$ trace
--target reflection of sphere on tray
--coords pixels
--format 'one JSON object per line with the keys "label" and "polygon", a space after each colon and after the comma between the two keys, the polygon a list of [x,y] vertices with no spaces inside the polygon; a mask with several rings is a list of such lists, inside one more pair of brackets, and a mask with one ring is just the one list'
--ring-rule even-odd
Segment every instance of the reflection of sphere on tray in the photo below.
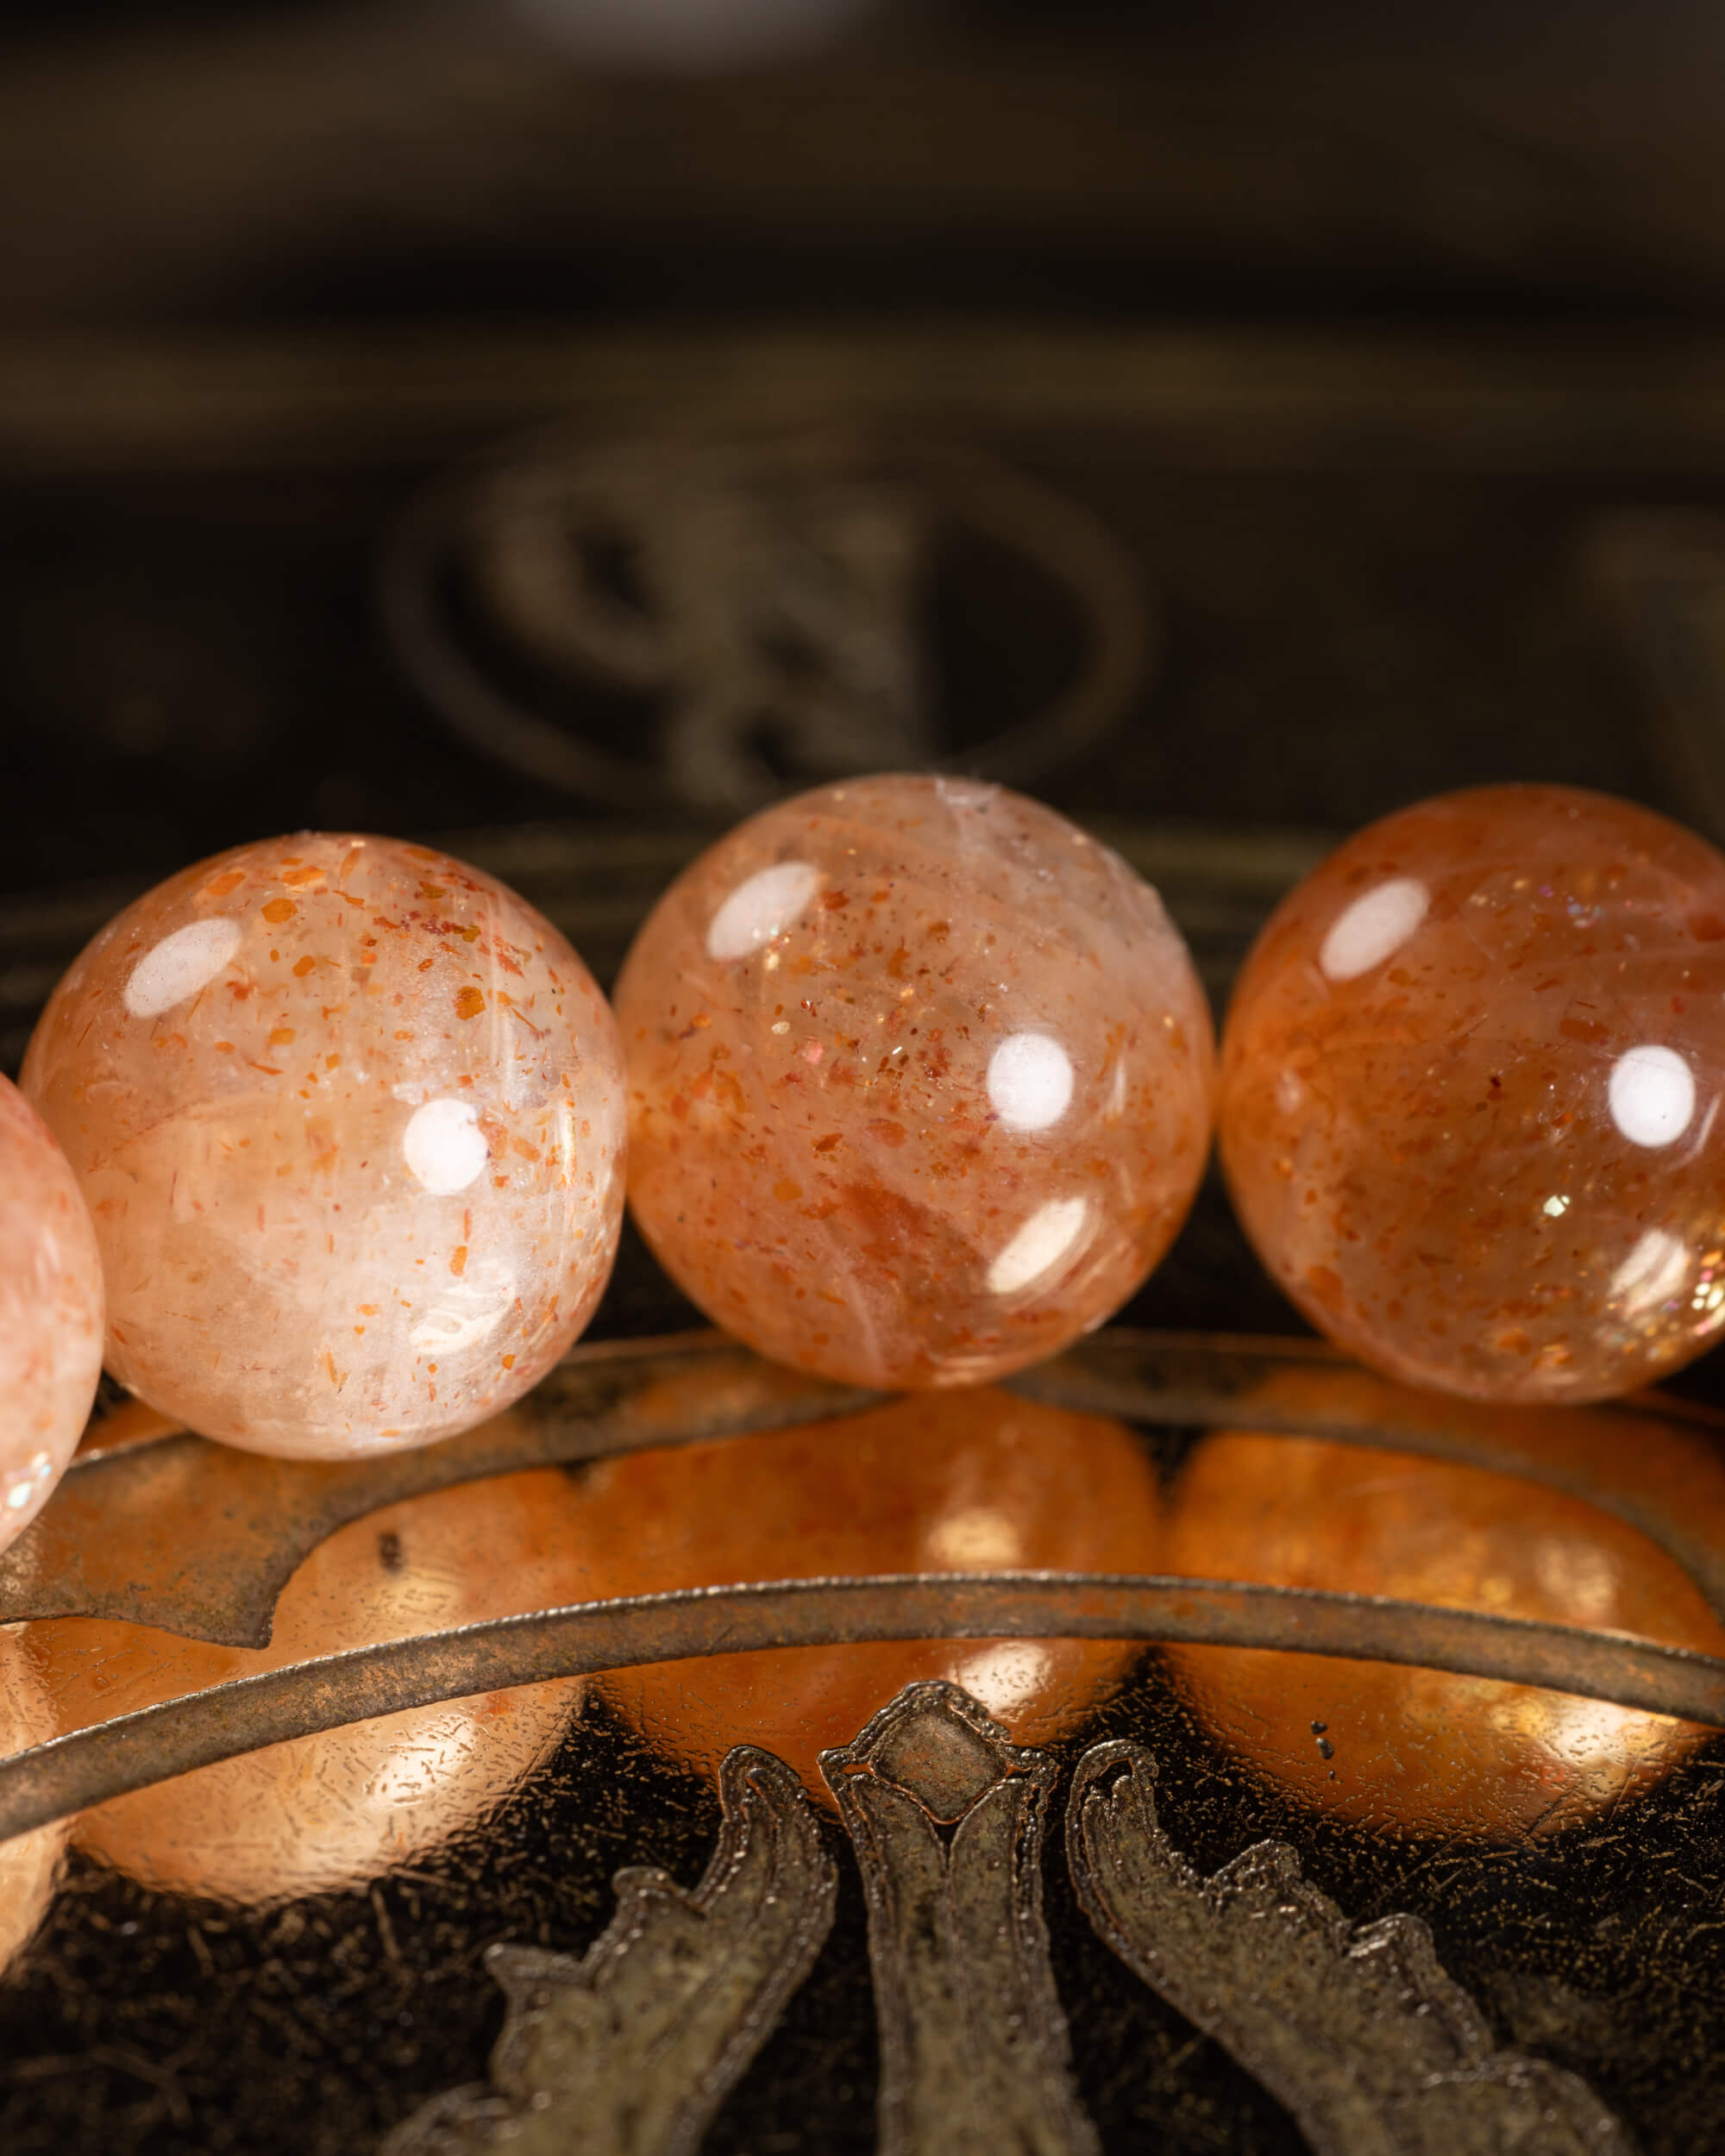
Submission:
{"label": "reflection of sphere on tray", "polygon": [[623,1117],[620,1056],[610,1012],[582,963],[551,925],[504,886],[442,854],[394,840],[310,833],[238,848],[169,879],[110,922],[68,970],[32,1037],[22,1082],[66,1150],[91,1206],[108,1280],[109,1366],[124,1383],[205,1435],[267,1453],[332,1458],[397,1450],[465,1429],[515,1399],[549,1369],[586,1325],[608,1278],[621,1219]]}
{"label": "reflection of sphere on tray", "polygon": [[[1044,1568],[1107,1571],[1157,1570],[1159,1514],[1154,1471],[1126,1426],[983,1391],[916,1395],[852,1418],[772,1433],[646,1452],[597,1464],[586,1479],[583,1544],[592,1554],[586,1592],[594,1597],[756,1580],[914,1571],[982,1571]],[[967,1689],[1024,1744],[1050,1740],[1073,1729],[1116,1686],[1138,1651],[1126,1644],[1020,1639],[869,1644],[771,1650],[612,1672],[597,1683],[653,1742],[711,1775],[732,1744],[751,1741],[780,1754],[821,1795],[817,1753],[845,1743],[907,1683],[944,1677]]]}
{"label": "reflection of sphere on tray", "polygon": [[0,1075],[0,1397],[7,1403],[0,1432],[0,1549],[10,1543],[46,1502],[78,1443],[96,1394],[102,1363],[104,1294],[100,1259],[94,1232],[75,1175],[41,1119],[9,1081]]}
{"label": "reflection of sphere on tray", "polygon": [[[581,1680],[570,1678],[440,1703],[289,1741],[110,1801],[79,1820],[75,1838],[87,1852],[151,1884],[248,1903],[359,1884],[478,1824],[549,1754],[579,1703]],[[568,1553],[575,1536],[576,1490],[561,1471],[543,1470],[417,1497],[348,1525],[312,1551],[280,1594],[271,1647],[259,1651],[218,1647],[139,1626],[75,1618],[29,1626],[29,1645],[52,1689],[63,1729],[77,1728],[227,1680],[329,1653],[574,1599],[580,1583]]]}
{"label": "reflection of sphere on tray", "polygon": [[1270,1271],[1314,1324],[1362,1359],[1407,1382],[1491,1400],[1578,1402],[1625,1394],[1690,1359],[1725,1329],[1725,1127],[1717,1119],[1725,1034],[1725,858],[1691,832],[1631,804],[1559,787],[1486,787],[1421,803],[1351,837],[1282,903],[1243,969],[1225,1031],[1219,1129],[1221,1157],[1242,1222]]}
{"label": "reflection of sphere on tray", "polygon": [[[55,1823],[0,1842],[0,1973],[3,1973],[28,1940],[48,1908],[67,1832],[65,1823]],[[13,1755],[59,1734],[46,1690],[27,1652],[22,1627],[0,1627],[0,1757]]]}
{"label": "reflection of sphere on tray", "polygon": [[1118,857],[1038,803],[975,782],[888,775],[819,789],[739,824],[674,883],[640,931],[617,987],[617,1009],[630,1075],[630,1202],[649,1242],[679,1285],[715,1320],[771,1358],[857,1384],[892,1389],[977,1383],[1030,1363],[1095,1326],[1133,1291],[1173,1240],[1201,1175],[1209,1138],[1212,1045],[1208,1012],[1187,950],[1154,893]]}
{"label": "reflection of sphere on tray", "polygon": [[[1354,1592],[1622,1633],[1716,1655],[1725,1654],[1725,1633],[1678,1564],[1635,1530],[1575,1497],[1477,1467],[1308,1439],[1231,1432],[1204,1438],[1185,1464],[1169,1504],[1167,1568],[1184,1575]],[[1233,1751],[1329,1812],[1379,1828],[1504,1836],[1562,1827],[1652,1782],[1713,1732],[1592,1698],[1427,1669],[1273,1651],[1181,1645],[1163,1650],[1202,1719]]]}

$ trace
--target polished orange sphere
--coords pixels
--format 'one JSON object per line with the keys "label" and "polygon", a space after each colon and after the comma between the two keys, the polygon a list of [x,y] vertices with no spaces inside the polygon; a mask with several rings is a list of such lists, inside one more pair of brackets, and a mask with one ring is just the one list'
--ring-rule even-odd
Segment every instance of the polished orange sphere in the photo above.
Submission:
{"label": "polished orange sphere", "polygon": [[[1623,1633],[1714,1655],[1725,1654],[1725,1631],[1678,1564],[1634,1529],[1570,1495],[1474,1466],[1314,1440],[1228,1432],[1204,1438],[1185,1463],[1170,1499],[1165,1539],[1167,1569],[1177,1574],[1366,1594]],[[1714,1732],[1586,1697],[1437,1670],[1276,1651],[1180,1645],[1162,1650],[1201,1716],[1233,1751],[1322,1808],[1373,1828],[1503,1838],[1567,1825],[1651,1783]],[[1725,1467],[1697,1497],[1725,1516]]]}
{"label": "polished orange sphere", "polygon": [[1213,1046],[1208,1011],[1186,949],[1154,893],[1119,857],[1045,807],[997,787],[938,777],[888,776],[826,787],[739,824],[673,884],[639,933],[615,992],[630,1075],[630,1206],[672,1278],[717,1322],[774,1360],[883,1390],[983,1382],[1048,1355],[1100,1323],[1136,1289],[1173,1240],[1199,1183],[1209,1143]]}
{"label": "polished orange sphere", "polygon": [[1266,1267],[1314,1325],[1365,1361],[1409,1383],[1496,1400],[1583,1401],[1632,1391],[1701,1353],[1725,1325],[1725,858],[1692,833],[1628,802],[1552,786],[1505,786],[1445,796],[1391,816],[1348,840],[1297,887],[1272,917],[1243,970],[1225,1031],[1219,1116],[1220,1154],[1239,1216]]}
{"label": "polished orange sphere", "polygon": [[15,1539],[46,1502],[79,1440],[94,1401],[101,1372],[104,1301],[101,1263],[92,1225],[72,1169],[41,1119],[9,1081],[0,1075],[0,1550]]}
{"label": "polished orange sphere", "polygon": [[[919,1571],[975,1572],[1028,1568],[1145,1572],[1157,1569],[1160,1520],[1156,1473],[1126,1426],[1017,1399],[991,1389],[911,1396],[852,1418],[734,1439],[657,1450],[598,1463],[586,1477],[580,1538],[592,1598],[759,1580]],[[783,1757],[821,1797],[820,1750],[846,1744],[906,1683],[944,1677],[968,1689],[1023,1743],[1044,1742],[1077,1727],[1126,1675],[1138,1650],[1113,1643],[1013,1639],[867,1644],[763,1651],[616,1671],[595,1683],[655,1744],[711,1776],[733,1744],[754,1742]]]}
{"label": "polished orange sphere", "polygon": [[28,1048],[22,1083],[70,1158],[93,1219],[108,1284],[108,1366],[129,1388],[203,1434],[266,1453],[336,1459],[415,1446],[465,1429],[513,1401],[557,1361],[590,1319],[612,1266],[621,1218],[624,1106],[620,1052],[608,1007],[579,958],[549,924],[494,879],[436,851],[394,840],[310,833],[240,847],[171,878],[119,915],[76,961],[50,1000]]}

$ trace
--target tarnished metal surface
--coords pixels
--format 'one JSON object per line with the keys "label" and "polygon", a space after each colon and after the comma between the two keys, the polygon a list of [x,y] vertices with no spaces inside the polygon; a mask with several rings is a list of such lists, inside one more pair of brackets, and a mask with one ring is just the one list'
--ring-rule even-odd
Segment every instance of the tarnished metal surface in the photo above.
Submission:
{"label": "tarnished metal surface", "polygon": [[1725,1660],[1584,1629],[1369,1596],[1178,1578],[1007,1573],[920,1575],[756,1583],[618,1599],[427,1633],[232,1681],[62,1737],[0,1762],[0,1840],[121,1794],[263,1745],[428,1703],[568,1676],[771,1647],[923,1639],[1070,1638],[1227,1644],[1407,1664],[1530,1684],[1725,1728]]}
{"label": "tarnished metal surface", "polygon": [[1628,1522],[1669,1552],[1695,1579],[1716,1612],[1725,1614],[1725,1519],[1709,1507],[1707,1493],[1714,1477],[1700,1471],[1725,1457],[1725,1420],[1653,1392],[1620,1402],[1586,1407],[1496,1407],[1413,1390],[1363,1369],[1323,1342],[1139,1332],[1115,1327],[1006,1382],[1024,1395],[1082,1411],[1157,1424],[1233,1428],[1380,1447],[1470,1463],[1564,1490]]}
{"label": "tarnished metal surface", "polygon": [[1402,1913],[1357,1929],[1332,1900],[1303,1878],[1298,1854],[1284,1842],[1263,1841],[1205,1879],[1167,1838],[1153,1802],[1156,1762],[1144,1745],[1114,1740],[1087,1752],[1076,1774],[1065,1822],[1069,1860],[1081,1903],[1106,1942],[1140,1977],[1227,2049],[1292,2110],[1315,2156],[1630,2156],[1630,2144],[1618,2123],[1576,2075],[1496,2045],[1479,2009],[1440,1965],[1427,1925]]}
{"label": "tarnished metal surface", "polygon": [[616,1875],[617,1910],[606,1931],[583,1958],[505,1944],[492,1948],[486,1964],[508,1998],[507,2020],[492,2057],[491,2084],[439,2096],[388,2136],[380,2156],[474,2156],[494,2148],[544,2156],[584,2147],[612,2156],[693,2156],[721,2102],[750,2064],[819,1954],[831,1926],[837,1875],[797,1777],[781,1761],[753,1747],[738,1747],[725,1758],[719,1779],[723,1820],[719,1841],[699,1888],[685,1893],[661,1871],[630,1869]]}
{"label": "tarnished metal surface", "polygon": [[[129,1619],[227,1645],[267,1645],[276,1594],[307,1551],[346,1521],[426,1491],[508,1471],[844,1415],[876,1397],[770,1365],[716,1333],[582,1347],[513,1410],[444,1444],[365,1462],[331,1465],[262,1458],[183,1433],[78,1459],[45,1512],[0,1559],[0,1622],[76,1614]],[[1662,1398],[1579,1410],[1495,1408],[1415,1393],[1360,1369],[1320,1344],[1130,1332],[1114,1329],[1008,1382],[1026,1396],[1154,1426],[1233,1426],[1382,1446],[1470,1463],[1565,1490],[1626,1520],[1674,1556],[1725,1614],[1725,1521],[1698,1512],[1692,1464],[1721,1457],[1725,1424]],[[180,1530],[171,1540],[151,1527],[167,1518]]]}
{"label": "tarnished metal surface", "polygon": [[[1580,2076],[1498,2043],[1472,1997],[1441,1966],[1426,1923],[1401,1910],[1358,1927],[1312,1883],[1286,1843],[1261,1840],[1206,1879],[1169,1839],[1151,1795],[1157,1763],[1142,1744],[1095,1744],[1078,1761],[1065,1813],[1066,1855],[1080,1906],[1113,1953],[1286,2104],[1314,2156],[1631,2156],[1631,2137]],[[821,1758],[862,1872],[881,2056],[875,2147],[879,2156],[1096,2156],[1102,2144],[1078,2092],[1043,1913],[1042,1849],[1059,1777],[1048,1752],[1012,1745],[975,1700],[955,1685],[922,1683],[904,1689],[851,1743]],[[681,1894],[661,1873],[619,1872],[616,1915],[585,1958],[503,1945],[486,1958],[510,2003],[488,2084],[436,2096],[387,2137],[379,2156],[473,2156],[503,2147],[546,2156],[582,2147],[612,2156],[693,2156],[718,2105],[809,1972],[831,1923],[835,1874],[797,1777],[769,1753],[739,1746],[724,1762],[719,1843],[695,1892]]]}
{"label": "tarnished metal surface", "polygon": [[1067,2029],[1054,1985],[1042,1908],[1041,1854],[1056,1772],[1048,1758],[1013,1745],[973,1699],[952,1684],[926,1683],[905,1689],[848,1747],[823,1752],[820,1762],[862,1865],[881,2058],[878,2110],[880,2156],[1098,2156],[1099,2145],[1070,2081]]}
{"label": "tarnished metal surface", "polygon": [[0,1621],[73,1614],[128,1619],[228,1645],[267,1645],[279,1590],[310,1550],[348,1520],[431,1490],[522,1469],[799,1423],[856,1410],[875,1397],[776,1368],[712,1334],[633,1346],[584,1347],[511,1410],[438,1445],[341,1465],[267,1458],[182,1432],[112,1451],[87,1452],[74,1462],[49,1506],[0,1560]]}

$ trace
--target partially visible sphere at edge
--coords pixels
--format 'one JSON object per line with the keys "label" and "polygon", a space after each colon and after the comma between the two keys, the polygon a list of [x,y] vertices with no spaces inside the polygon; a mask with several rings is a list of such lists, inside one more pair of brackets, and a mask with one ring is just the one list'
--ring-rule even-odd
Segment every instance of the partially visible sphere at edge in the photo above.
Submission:
{"label": "partially visible sphere at edge", "polygon": [[77,1445],[92,1406],[101,1371],[104,1307],[101,1263],[94,1231],[75,1176],[49,1129],[10,1081],[0,1076],[0,1550],[7,1546],[41,1509]]}
{"label": "partially visible sphere at edge", "polygon": [[1225,1031],[1219,1113],[1220,1152],[1239,1216],[1268,1269],[1314,1324],[1362,1359],[1408,1383],[1496,1401],[1586,1402],[1642,1387],[1703,1351],[1725,1322],[1725,857],[1690,832],[1644,809],[1601,795],[1549,786],[1502,786],[1440,797],[1391,816],[1347,840],[1293,892],[1270,919],[1240,977]]}

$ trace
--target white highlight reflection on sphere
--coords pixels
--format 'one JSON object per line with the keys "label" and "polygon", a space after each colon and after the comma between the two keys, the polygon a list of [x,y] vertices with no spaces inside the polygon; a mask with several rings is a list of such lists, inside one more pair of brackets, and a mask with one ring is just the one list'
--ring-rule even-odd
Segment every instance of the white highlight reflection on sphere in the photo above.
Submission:
{"label": "white highlight reflection on sphere", "polygon": [[423,1103],[411,1118],[402,1139],[402,1151],[409,1169],[431,1195],[454,1194],[469,1187],[481,1173],[490,1155],[486,1139],[477,1125],[476,1109],[467,1102],[443,1096]]}
{"label": "white highlight reflection on sphere", "polygon": [[242,936],[241,921],[229,917],[216,917],[189,924],[156,943],[131,970],[122,993],[129,1015],[141,1019],[153,1019],[197,994],[221,975],[236,954]]}
{"label": "white highlight reflection on sphere", "polygon": [[1026,1133],[1051,1128],[1067,1112],[1074,1090],[1074,1073],[1070,1059],[1059,1043],[1045,1034],[1022,1031],[1010,1036],[994,1049],[987,1069],[987,1089],[991,1104],[1006,1129]]}
{"label": "white highlight reflection on sphere", "polygon": [[1035,1211],[992,1261],[986,1282],[991,1294],[1003,1296],[1015,1294],[1042,1281],[1074,1252],[1084,1232],[1088,1216],[1088,1203],[1082,1196],[1049,1200]]}
{"label": "white highlight reflection on sphere", "polygon": [[1613,1064],[1607,1087],[1611,1118],[1621,1133],[1636,1145],[1655,1150],[1672,1144],[1689,1128],[1695,1112],[1697,1087],[1687,1062],[1673,1050],[1654,1044],[1640,1044],[1628,1050]]}
{"label": "white highlight reflection on sphere", "polygon": [[10,1512],[21,1512],[43,1502],[57,1479],[56,1462],[47,1450],[39,1450],[6,1480],[3,1496],[4,1507]]}
{"label": "white highlight reflection on sphere", "polygon": [[1383,963],[1406,943],[1425,918],[1431,900],[1427,887],[1416,878],[1402,877],[1390,879],[1358,897],[1333,922],[1321,945],[1318,963],[1327,979],[1339,982],[1353,980]]}
{"label": "white highlight reflection on sphere", "polygon": [[1653,1227],[1644,1231],[1627,1258],[1616,1268],[1610,1283],[1610,1293],[1626,1317],[1636,1319],[1672,1301],[1686,1290],[1692,1269],[1689,1250],[1683,1242],[1666,1230]]}
{"label": "white highlight reflection on sphere", "polygon": [[822,871],[812,863],[790,861],[759,871],[731,892],[715,912],[709,924],[706,941],[708,956],[719,962],[746,957],[793,924],[823,884]]}

